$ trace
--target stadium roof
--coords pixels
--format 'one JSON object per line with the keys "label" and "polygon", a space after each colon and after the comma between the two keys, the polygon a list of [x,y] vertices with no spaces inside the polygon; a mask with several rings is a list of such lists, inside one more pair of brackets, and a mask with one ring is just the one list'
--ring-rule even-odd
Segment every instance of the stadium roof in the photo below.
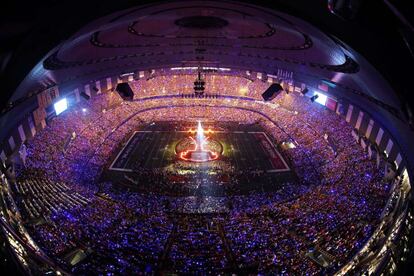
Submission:
{"label": "stadium roof", "polygon": [[[114,10],[122,10],[102,17],[100,15],[109,13],[108,4],[86,5],[80,9],[77,3],[64,3],[59,5],[51,1],[50,7],[42,7],[48,12],[35,25],[41,30],[30,32],[25,41],[30,44],[29,48],[16,50],[9,63],[10,72],[19,73],[25,70],[12,71],[14,65],[24,69],[27,64],[13,63],[18,58],[26,58],[30,64],[31,52],[43,47],[43,55],[37,55],[38,64],[32,64],[32,69],[10,100],[14,101],[24,94],[51,83],[58,83],[62,85],[89,80],[107,75],[133,70],[155,68],[199,63],[212,64],[255,70],[272,74],[278,68],[294,71],[296,78],[324,78],[338,81],[343,85],[358,90],[397,108],[401,108],[401,101],[377,72],[361,57],[340,39],[349,40],[343,29],[350,29],[360,38],[364,30],[352,30],[356,23],[342,21],[329,14],[325,1],[317,1],[311,5],[296,1],[290,5],[278,5],[277,0],[271,9],[230,1],[175,1],[148,3],[141,6],[132,7],[131,3],[122,3],[109,5]],[[288,10],[293,14],[309,19],[315,17],[316,27],[298,18],[277,10]],[[320,31],[328,24],[336,25],[336,29]],[[7,79],[8,83],[19,77],[14,75]],[[204,20],[205,26],[197,26],[197,21]],[[69,21],[65,17],[76,23],[61,23]],[[308,8],[308,14],[303,14],[305,8]],[[217,20],[224,25],[215,25]],[[44,25],[48,24],[48,34]],[[62,28],[60,35],[55,34]],[[122,7],[131,7],[123,11]],[[28,27],[24,23],[21,29]],[[48,50],[43,44],[49,44]],[[44,34],[38,37],[40,31]],[[57,44],[57,37],[61,42]]]}

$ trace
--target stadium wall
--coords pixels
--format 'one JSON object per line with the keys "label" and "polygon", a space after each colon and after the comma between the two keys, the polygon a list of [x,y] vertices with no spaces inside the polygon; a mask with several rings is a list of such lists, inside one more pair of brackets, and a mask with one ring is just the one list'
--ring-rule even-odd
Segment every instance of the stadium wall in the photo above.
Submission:
{"label": "stadium wall", "polygon": [[402,153],[398,145],[392,138],[391,134],[379,122],[375,121],[371,115],[364,111],[358,106],[353,103],[341,102],[344,112],[340,114],[350,125],[354,127],[360,137],[366,137],[370,143],[377,145],[380,152],[384,153],[388,156],[388,160],[395,163],[397,166],[398,173],[402,173],[406,169],[407,165]]}
{"label": "stadium wall", "polygon": [[[335,112],[346,120],[355,130],[360,138],[364,137],[367,138],[370,143],[377,146],[379,151],[387,156],[387,161],[393,162],[396,165],[397,173],[401,174],[409,167],[406,161],[406,158],[401,149],[392,137],[389,131],[381,123],[374,119],[372,115],[367,112],[356,103],[351,103],[345,100],[339,100],[335,98],[331,98],[336,101],[337,101],[336,110]],[[320,90],[328,96],[328,99],[332,97],[332,93],[329,93],[329,87],[324,86],[322,90],[320,84],[312,83],[313,84],[296,82],[296,86],[308,87],[312,90]]]}

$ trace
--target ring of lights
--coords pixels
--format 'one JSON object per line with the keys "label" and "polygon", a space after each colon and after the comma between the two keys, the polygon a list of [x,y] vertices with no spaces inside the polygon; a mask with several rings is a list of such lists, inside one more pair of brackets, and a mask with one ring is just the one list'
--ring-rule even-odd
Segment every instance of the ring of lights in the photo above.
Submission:
{"label": "ring of lights", "polygon": [[184,138],[177,143],[175,148],[175,152],[178,158],[184,161],[193,162],[205,162],[217,160],[221,155],[223,151],[223,147],[220,142],[212,138],[207,138],[204,142],[202,149],[197,149],[196,142],[193,137],[189,136],[189,137]]}

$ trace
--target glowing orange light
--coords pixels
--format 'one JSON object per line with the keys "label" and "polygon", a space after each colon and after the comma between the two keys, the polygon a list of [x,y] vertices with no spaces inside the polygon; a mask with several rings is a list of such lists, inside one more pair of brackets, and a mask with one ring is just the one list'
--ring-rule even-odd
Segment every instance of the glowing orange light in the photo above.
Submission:
{"label": "glowing orange light", "polygon": [[[199,122],[197,130],[190,128],[188,132],[191,134],[196,134],[197,139],[195,139],[191,136],[189,137],[192,141],[194,145],[194,148],[185,150],[179,153],[179,158],[186,161],[197,162],[201,162],[214,161],[219,157],[219,153],[209,150],[205,149],[204,146],[209,138],[208,136],[204,136],[205,130],[201,127],[201,123]],[[208,129],[206,133],[213,133],[212,129]]]}

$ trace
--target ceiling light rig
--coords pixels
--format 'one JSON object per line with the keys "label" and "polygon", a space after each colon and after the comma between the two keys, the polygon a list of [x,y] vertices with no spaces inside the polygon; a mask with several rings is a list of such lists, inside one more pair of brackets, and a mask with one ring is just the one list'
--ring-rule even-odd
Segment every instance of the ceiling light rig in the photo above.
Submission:
{"label": "ceiling light rig", "polygon": [[202,97],[204,93],[205,87],[205,81],[202,77],[200,68],[198,71],[198,76],[196,80],[194,82],[194,92],[196,96]]}

